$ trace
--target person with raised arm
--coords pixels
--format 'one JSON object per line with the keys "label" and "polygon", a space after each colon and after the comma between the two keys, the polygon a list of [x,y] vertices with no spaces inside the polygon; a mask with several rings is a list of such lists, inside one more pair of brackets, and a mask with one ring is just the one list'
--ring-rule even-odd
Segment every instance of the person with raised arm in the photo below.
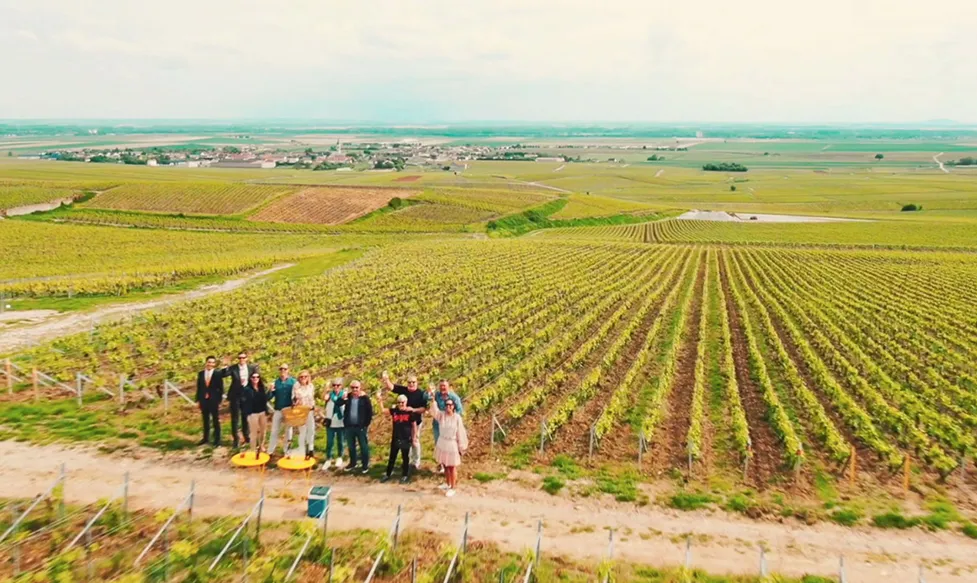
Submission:
{"label": "person with raised arm", "polygon": [[[433,399],[438,409],[442,412],[446,410],[446,405],[449,401],[454,404],[454,412],[461,417],[463,414],[463,406],[461,398],[452,390],[449,382],[445,379],[440,379],[437,392],[433,392]],[[440,433],[440,422],[435,418],[432,422],[432,431],[435,444],[437,443]],[[444,466],[439,464],[439,473],[444,473]]]}
{"label": "person with raised arm", "polygon": [[408,483],[410,474],[409,453],[417,434],[417,425],[414,421],[415,412],[407,406],[407,396],[398,394],[396,405],[390,408],[392,423],[392,430],[390,452],[385,474],[380,482],[387,482],[391,478],[398,454],[402,459],[402,475],[400,481],[403,485]]}
{"label": "person with raised arm", "polygon": [[209,443],[211,424],[213,423],[214,447],[219,447],[221,439],[221,431],[219,417],[219,409],[224,393],[224,374],[223,369],[216,369],[217,361],[216,356],[208,356],[205,360],[205,368],[198,373],[196,385],[196,400],[202,415],[203,431],[203,439],[197,444],[203,446]]}
{"label": "person with raised arm", "polygon": [[370,453],[368,437],[368,429],[372,421],[373,409],[371,400],[365,393],[359,380],[353,380],[350,384],[350,393],[343,399],[344,411],[344,421],[347,443],[349,449],[350,461],[345,471],[350,472],[356,470],[357,463],[362,458],[361,474],[368,474],[370,464]]}
{"label": "person with raised arm", "polygon": [[[297,381],[289,373],[289,365],[282,363],[279,368],[279,377],[275,379],[271,394],[273,398],[273,406],[274,410],[272,418],[271,431],[268,453],[274,455],[281,432],[285,410],[291,407],[293,403],[293,389]],[[291,427],[287,427],[283,448],[283,453],[291,441],[293,432]]]}
{"label": "person with raised arm", "polygon": [[[410,449],[410,463],[419,471],[422,457],[421,442],[423,424],[422,413],[428,408],[429,400],[429,394],[419,389],[417,376],[413,374],[408,376],[406,386],[394,384],[391,380],[387,371],[383,371],[381,378],[382,387],[395,394],[407,396],[407,405],[410,409],[415,410],[414,419],[417,429],[416,437]],[[383,402],[382,391],[380,401]]]}
{"label": "person with raised arm", "polygon": [[435,446],[435,459],[444,467],[445,483],[440,487],[446,490],[446,496],[451,497],[455,495],[457,487],[457,469],[461,463],[462,457],[468,448],[468,438],[461,415],[456,412],[454,400],[448,399],[445,403],[445,410],[441,411],[433,402],[429,410],[433,418],[438,421],[440,428],[439,438]]}

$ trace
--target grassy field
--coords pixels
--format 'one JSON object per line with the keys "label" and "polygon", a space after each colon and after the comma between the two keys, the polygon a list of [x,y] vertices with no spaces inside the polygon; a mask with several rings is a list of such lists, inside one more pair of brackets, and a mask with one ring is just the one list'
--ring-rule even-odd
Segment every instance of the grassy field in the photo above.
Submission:
{"label": "grassy field", "polygon": [[124,210],[216,215],[238,214],[254,208],[270,199],[292,193],[293,189],[279,186],[261,186],[232,183],[225,184],[203,182],[157,183],[128,183],[108,190],[97,195],[89,202],[84,204],[87,208],[111,210]]}

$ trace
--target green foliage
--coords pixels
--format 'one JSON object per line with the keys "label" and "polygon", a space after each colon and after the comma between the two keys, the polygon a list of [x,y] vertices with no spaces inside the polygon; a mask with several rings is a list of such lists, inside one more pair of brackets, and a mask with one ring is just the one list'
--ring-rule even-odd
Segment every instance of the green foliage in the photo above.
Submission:
{"label": "green foliage", "polygon": [[923,206],[912,203],[908,204],[902,205],[901,211],[904,212],[921,211]]}
{"label": "green foliage", "polygon": [[862,513],[854,509],[847,508],[843,508],[829,514],[829,519],[843,526],[854,526],[862,517]]}
{"label": "green foliage", "polygon": [[973,539],[977,539],[977,524],[971,523],[973,522],[968,522],[961,527],[961,532],[968,537]]}
{"label": "green foliage", "polygon": [[504,478],[504,475],[496,473],[477,472],[472,476],[475,480],[481,483],[485,483]]}
{"label": "green foliage", "polygon": [[564,488],[566,484],[563,478],[556,476],[547,476],[543,478],[542,489],[548,493],[554,495]]}
{"label": "green foliage", "polygon": [[730,185],[730,190],[731,192],[735,192],[737,189],[736,185]]}
{"label": "green foliage", "polygon": [[884,157],[885,156],[881,153],[877,153],[874,157],[876,160],[882,160]]}
{"label": "green foliage", "polygon": [[404,200],[399,197],[393,197],[388,203],[388,207],[395,210],[401,208],[404,204]]}
{"label": "green foliage", "polygon": [[908,518],[896,511],[891,511],[878,515],[874,516],[872,521],[875,526],[882,528],[907,529],[919,524],[920,520],[917,518]]}
{"label": "green foliage", "polygon": [[668,501],[668,505],[673,508],[681,510],[697,510],[708,506],[716,501],[714,497],[706,493],[688,492],[679,492],[670,497]]}
{"label": "green foliage", "polygon": [[560,454],[555,457],[551,463],[552,467],[556,468],[562,475],[569,479],[576,479],[580,477],[581,473],[581,469],[574,459],[569,456],[564,454]]}
{"label": "green foliage", "polygon": [[733,162],[722,162],[718,163],[707,163],[702,166],[702,170],[707,171],[730,172],[747,172],[748,168],[741,164]]}

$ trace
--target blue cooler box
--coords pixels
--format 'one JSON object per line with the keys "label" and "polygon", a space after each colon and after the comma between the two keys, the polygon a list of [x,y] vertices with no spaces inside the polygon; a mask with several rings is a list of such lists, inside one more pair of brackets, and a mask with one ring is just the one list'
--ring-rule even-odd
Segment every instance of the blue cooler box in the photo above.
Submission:
{"label": "blue cooler box", "polygon": [[330,496],[331,488],[327,486],[315,486],[310,489],[308,496],[307,509],[307,517],[316,518],[320,518],[326,510]]}

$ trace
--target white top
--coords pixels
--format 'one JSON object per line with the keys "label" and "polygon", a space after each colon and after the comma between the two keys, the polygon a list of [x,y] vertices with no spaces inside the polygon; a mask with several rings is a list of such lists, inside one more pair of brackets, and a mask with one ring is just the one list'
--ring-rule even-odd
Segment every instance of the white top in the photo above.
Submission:
{"label": "white top", "polygon": [[296,384],[293,389],[293,404],[301,406],[311,407],[315,407],[315,389],[313,383],[310,382],[308,385]]}
{"label": "white top", "polygon": [[238,365],[238,372],[242,387],[245,386],[249,383],[248,368],[247,364],[242,365]]}

